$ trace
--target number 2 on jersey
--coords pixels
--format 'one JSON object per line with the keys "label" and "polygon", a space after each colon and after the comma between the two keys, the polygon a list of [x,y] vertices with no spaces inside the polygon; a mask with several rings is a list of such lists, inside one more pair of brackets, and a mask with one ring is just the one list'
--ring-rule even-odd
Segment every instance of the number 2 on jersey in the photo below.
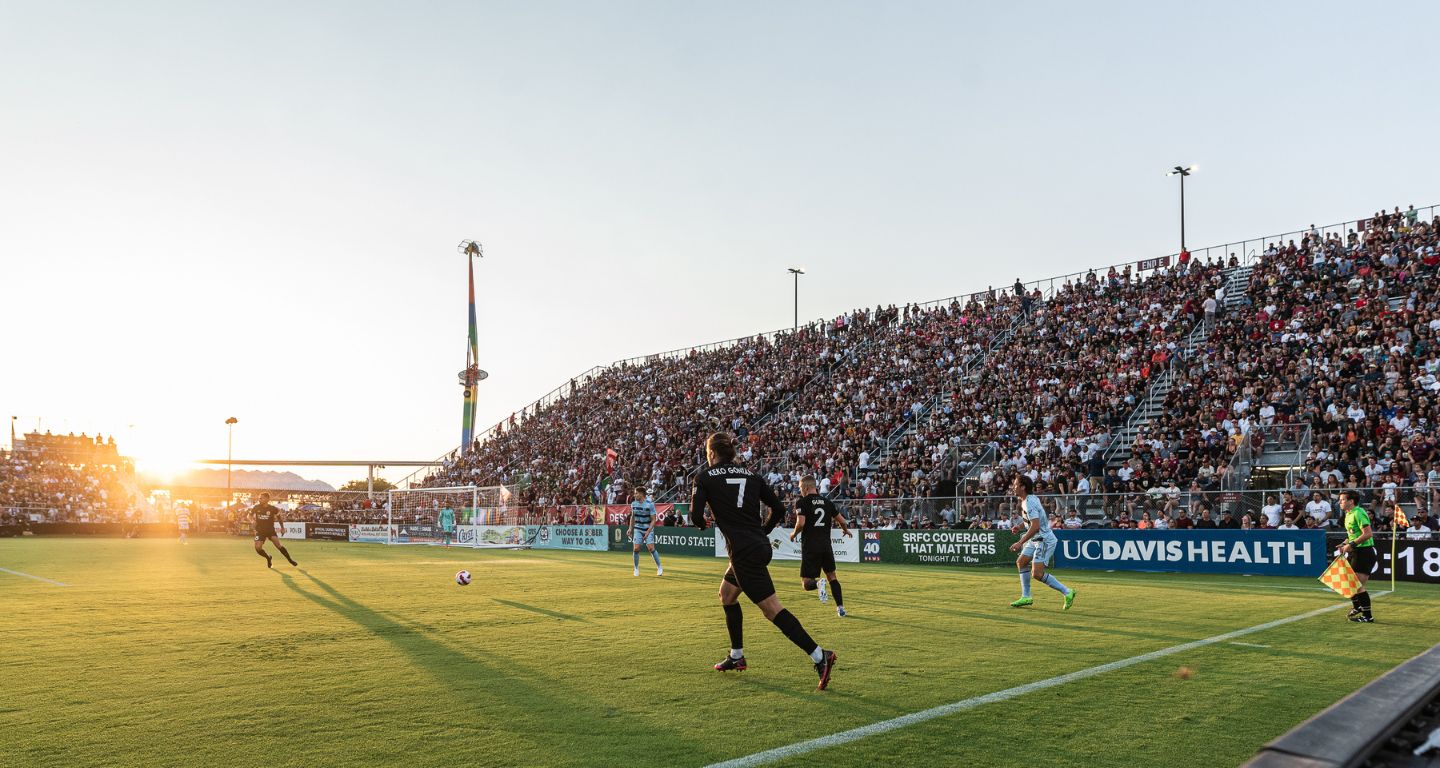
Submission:
{"label": "number 2 on jersey", "polygon": [[826,523],[827,509],[824,507],[819,507],[815,512],[815,516],[814,520],[811,524],[812,527],[825,527]]}
{"label": "number 2 on jersey", "polygon": [[736,505],[737,509],[743,507],[744,494],[747,478],[741,478],[737,479],[727,479],[726,484],[734,484],[738,486],[737,490]]}

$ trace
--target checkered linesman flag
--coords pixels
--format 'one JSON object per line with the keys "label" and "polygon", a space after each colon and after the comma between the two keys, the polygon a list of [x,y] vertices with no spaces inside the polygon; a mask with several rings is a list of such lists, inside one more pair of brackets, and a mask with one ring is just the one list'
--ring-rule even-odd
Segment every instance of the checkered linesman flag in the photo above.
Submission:
{"label": "checkered linesman flag", "polygon": [[1318,579],[1325,585],[1345,598],[1350,598],[1356,594],[1361,586],[1358,577],[1346,558],[1342,556],[1336,558],[1322,574]]}

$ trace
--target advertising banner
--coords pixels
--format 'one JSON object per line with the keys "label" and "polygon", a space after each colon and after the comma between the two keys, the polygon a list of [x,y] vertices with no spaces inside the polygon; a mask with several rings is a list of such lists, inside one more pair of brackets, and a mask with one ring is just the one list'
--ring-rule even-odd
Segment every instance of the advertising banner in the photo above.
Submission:
{"label": "advertising banner", "polygon": [[350,526],[345,524],[313,523],[307,523],[305,531],[306,538],[312,539],[345,541],[349,539],[349,532]]}
{"label": "advertising banner", "polygon": [[530,545],[538,531],[538,526],[457,526],[455,533],[455,543],[465,546],[500,548],[512,548]]}
{"label": "advertising banner", "polygon": [[1283,531],[1261,530],[1184,530],[1180,531],[1126,530],[1068,530],[1056,532],[1061,542],[1054,563],[1055,567],[1125,570],[1317,577],[1328,563],[1324,532],[1317,530]]}
{"label": "advertising banner", "polygon": [[283,527],[279,532],[280,538],[285,539],[302,539],[306,538],[306,522],[284,522]]}
{"label": "advertising banner", "polygon": [[354,542],[383,543],[388,540],[388,526],[381,524],[351,524],[349,528],[349,541]]}
{"label": "advertising banner", "polygon": [[[861,532],[852,530],[852,536],[848,537],[843,536],[838,529],[831,529],[831,544],[835,562],[860,563],[860,543]],[[769,538],[773,551],[772,560],[801,560],[801,542],[798,538],[793,543],[788,539],[792,529],[776,527],[770,534]],[[728,557],[724,535],[715,535],[714,554],[718,557]]]}
{"label": "advertising banner", "polygon": [[539,530],[533,541],[535,548],[600,551],[608,551],[607,526],[547,526],[538,526]]}
{"label": "advertising banner", "polygon": [[411,524],[395,523],[390,525],[392,541],[399,543],[429,543],[441,541],[440,530],[436,526],[425,524]]}
{"label": "advertising banner", "polygon": [[1019,538],[1007,531],[996,529],[928,530],[907,529],[897,530],[866,531],[864,535],[878,535],[878,548],[867,541],[867,560],[878,560],[882,562],[954,566],[986,566],[1013,563],[1017,555],[1008,548]]}
{"label": "advertising banner", "polygon": [[[692,528],[664,526],[655,528],[655,539],[657,550],[664,554],[690,555],[712,557],[716,556],[715,533],[713,527],[702,531]],[[615,551],[631,551],[632,545],[627,526],[611,526],[610,531],[610,550]]]}
{"label": "advertising banner", "polygon": [[[1440,583],[1440,541],[1402,539],[1396,542],[1395,563],[1395,576],[1397,580],[1430,583]],[[1389,540],[1376,539],[1376,547],[1379,558],[1379,566],[1373,578],[1389,580],[1391,570],[1391,549]]]}
{"label": "advertising banner", "polygon": [[[605,507],[605,524],[616,526],[629,526],[630,506],[626,505],[612,505]],[[677,510],[677,506],[684,508],[689,504],[678,505],[671,503],[655,504],[657,521],[661,520],[673,510],[679,514],[683,514],[682,510]]]}

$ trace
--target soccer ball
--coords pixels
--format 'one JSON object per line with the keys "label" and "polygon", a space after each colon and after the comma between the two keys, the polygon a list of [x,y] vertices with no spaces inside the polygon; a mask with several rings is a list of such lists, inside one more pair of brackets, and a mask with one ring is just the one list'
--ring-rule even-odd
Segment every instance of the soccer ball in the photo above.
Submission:
{"label": "soccer ball", "polygon": [[455,576],[455,582],[459,585],[463,586],[471,584],[471,573],[467,570],[460,570]]}

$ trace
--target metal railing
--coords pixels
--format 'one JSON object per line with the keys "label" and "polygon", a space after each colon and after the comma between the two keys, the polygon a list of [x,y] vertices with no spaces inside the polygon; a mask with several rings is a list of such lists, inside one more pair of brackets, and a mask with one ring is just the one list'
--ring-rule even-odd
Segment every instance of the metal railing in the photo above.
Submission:
{"label": "metal railing", "polygon": [[[1311,501],[1311,490],[1253,490],[1240,491],[1171,489],[1167,487],[1146,492],[1037,494],[1048,513],[1064,519],[1074,510],[1077,525],[1113,525],[1124,517],[1133,523],[1166,515],[1166,527],[1173,527],[1182,510],[1192,523],[1207,515],[1213,520],[1220,520],[1229,512],[1238,527],[1244,527],[1244,518],[1249,515],[1253,527],[1262,527],[1259,517],[1270,496],[1283,505],[1289,499],[1296,505],[1290,516],[1315,518],[1304,506]],[[913,497],[882,499],[841,499],[834,501],[853,526],[858,521],[896,522],[902,519],[911,527],[928,524],[944,527],[960,522],[1004,521],[1021,512],[1016,497],[1005,492],[934,497]],[[1339,509],[1338,494],[1341,490],[1356,490],[1361,496],[1361,505],[1370,511],[1372,518],[1388,520],[1392,497],[1413,521],[1420,509],[1430,513],[1440,507],[1440,488],[1406,486],[1394,488],[1321,488],[1322,499],[1328,503],[1324,527],[1337,528],[1343,516]],[[1437,528],[1433,517],[1428,517],[1430,528]]]}

